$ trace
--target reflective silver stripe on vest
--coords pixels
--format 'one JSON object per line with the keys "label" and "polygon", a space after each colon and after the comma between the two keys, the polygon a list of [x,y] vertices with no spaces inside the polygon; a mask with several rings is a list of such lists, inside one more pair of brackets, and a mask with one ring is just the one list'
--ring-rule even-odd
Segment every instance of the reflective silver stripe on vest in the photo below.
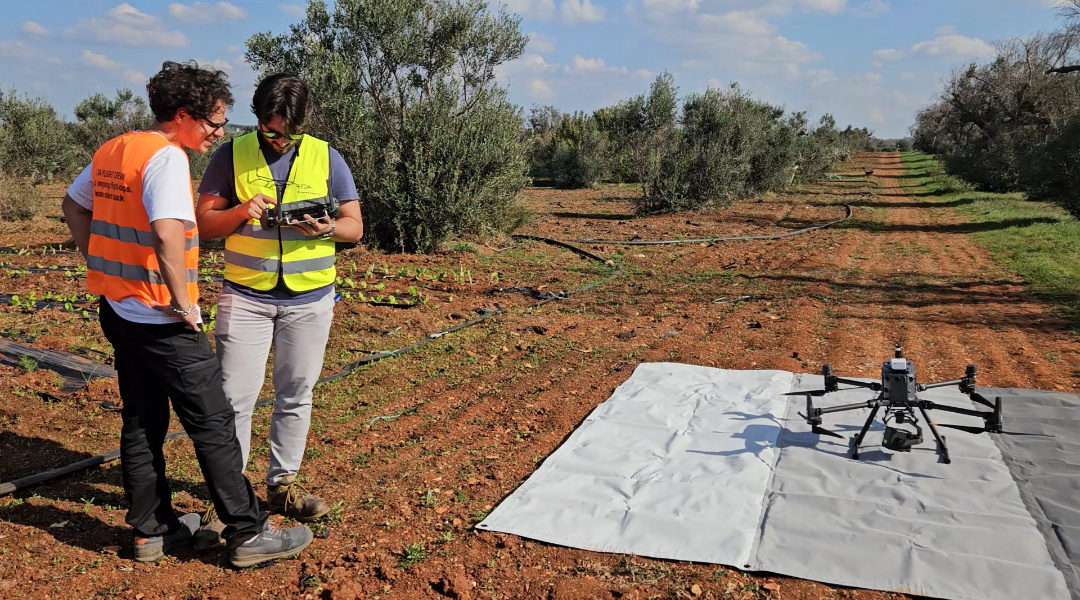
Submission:
{"label": "reflective silver stripe on vest", "polygon": [[[268,273],[277,273],[279,261],[272,258],[256,257],[250,256],[226,249],[224,255],[226,263],[251,270]],[[332,268],[336,257],[332,254],[328,256],[309,259],[288,261],[283,264],[282,273],[286,275],[292,275]]]}
{"label": "reflective silver stripe on vest", "polygon": [[280,232],[282,241],[300,241],[314,239],[318,239],[313,236],[307,236],[300,231],[292,227],[283,227],[272,229],[264,229],[258,226],[254,226],[246,224],[235,234],[247,237],[258,239],[266,239],[277,240],[279,230]]}
{"label": "reflective silver stripe on vest", "polygon": [[[90,233],[122,242],[135,244],[146,247],[153,247],[153,234],[148,231],[143,231],[129,227],[125,227],[95,219],[91,221]],[[199,242],[198,235],[196,234],[190,238],[185,238],[185,251],[197,247]]]}
{"label": "reflective silver stripe on vest", "polygon": [[292,260],[284,263],[283,274],[291,275],[334,268],[335,256],[332,254],[328,256],[301,260]]}
{"label": "reflective silver stripe on vest", "polygon": [[[159,271],[148,269],[142,266],[125,264],[118,261],[108,260],[99,256],[89,255],[86,260],[87,269],[100,272],[106,275],[119,277],[125,280],[147,282],[153,284],[166,284]],[[186,283],[194,283],[198,281],[198,269],[186,269]]]}
{"label": "reflective silver stripe on vest", "polygon": [[269,273],[277,273],[279,261],[273,258],[257,257],[249,256],[226,248],[224,254],[226,265],[233,265],[251,270]]}

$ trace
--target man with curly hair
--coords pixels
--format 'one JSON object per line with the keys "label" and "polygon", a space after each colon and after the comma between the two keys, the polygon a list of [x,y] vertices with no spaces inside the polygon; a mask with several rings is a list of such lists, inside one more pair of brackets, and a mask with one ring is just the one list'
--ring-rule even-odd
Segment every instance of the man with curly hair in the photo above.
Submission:
{"label": "man with curly hair", "polygon": [[198,303],[198,239],[187,148],[204,154],[223,133],[226,109],[234,102],[225,73],[195,64],[168,61],[147,83],[149,104],[157,122],[147,130],[126,133],[105,143],[67,191],[62,208],[75,243],[87,261],[87,290],[100,296],[100,322],[104,335],[112,343],[122,402],[121,465],[125,495],[130,507],[126,519],[135,532],[134,560],[148,563],[159,559],[173,547],[190,540],[200,521],[197,512],[177,517],[172,506],[163,448],[170,421],[170,402],[193,445],[212,500],[226,526],[223,534],[231,549],[230,562],[239,567],[297,554],[313,540],[308,527],[271,528],[243,471],[240,446],[235,436],[235,415],[224,394],[220,366],[203,331]]}

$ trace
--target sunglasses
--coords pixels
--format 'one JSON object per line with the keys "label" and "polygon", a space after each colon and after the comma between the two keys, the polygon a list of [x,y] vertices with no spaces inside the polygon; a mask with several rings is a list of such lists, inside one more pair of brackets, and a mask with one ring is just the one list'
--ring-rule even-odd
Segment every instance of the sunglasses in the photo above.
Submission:
{"label": "sunglasses", "polygon": [[265,138],[269,140],[275,140],[284,138],[295,141],[301,140],[304,134],[285,134],[275,131],[271,131],[259,129],[260,134]]}

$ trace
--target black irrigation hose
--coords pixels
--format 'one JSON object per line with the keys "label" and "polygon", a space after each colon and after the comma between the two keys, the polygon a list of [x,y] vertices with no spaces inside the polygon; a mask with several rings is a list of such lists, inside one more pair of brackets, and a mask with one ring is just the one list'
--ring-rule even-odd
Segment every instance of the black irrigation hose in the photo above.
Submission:
{"label": "black irrigation hose", "polygon": [[[534,308],[555,300],[563,300],[612,280],[622,274],[621,266],[588,251],[572,245],[567,242],[634,245],[665,244],[781,239],[829,227],[850,219],[853,213],[852,206],[845,204],[846,216],[842,219],[811,227],[776,235],[705,238],[690,240],[630,241],[616,240],[573,240],[563,241],[531,235],[513,235],[519,239],[527,239],[561,247],[582,256],[614,267],[613,272],[605,278],[559,295],[553,294],[529,306]],[[422,347],[443,336],[480,323],[494,316],[505,313],[505,309],[495,303],[496,310],[478,309],[480,316],[435,333],[430,334],[410,345],[396,350],[372,353],[344,366],[337,372],[319,379],[315,385],[328,383],[349,375],[361,366],[374,363],[386,358],[398,356]],[[120,449],[115,449],[62,467],[0,484],[0,498],[25,488],[88,468],[108,463],[120,458]],[[183,430],[166,435],[164,442],[187,436]],[[257,402],[255,406],[262,407],[274,403],[274,397],[270,396]],[[503,291],[519,291],[512,288],[504,288]]]}
{"label": "black irrigation hose", "polygon": [[726,237],[718,237],[674,240],[613,240],[591,239],[573,239],[567,241],[579,243],[605,244],[614,245],[660,245],[694,243],[709,243],[735,241],[768,240],[775,240],[794,236],[821,229],[830,227],[848,220],[853,216],[853,210],[850,204],[845,204],[846,214],[843,218],[822,224],[788,232],[782,234]]}
{"label": "black irrigation hose", "polygon": [[[337,372],[320,378],[315,385],[328,383],[349,375],[361,366],[406,353],[424,346],[432,341],[450,333],[478,324],[496,315],[503,314],[506,310],[496,304],[496,310],[484,309],[476,309],[481,315],[467,321],[428,335],[413,344],[396,350],[372,353],[344,366]],[[65,466],[0,484],[0,498],[31,486],[85,469],[114,461],[120,457],[120,449],[115,449]],[[518,238],[534,240],[566,248],[578,254],[606,264],[610,262],[594,254],[560,241],[536,236],[518,235]],[[585,291],[621,275],[621,267],[614,265],[615,269],[612,274],[601,280],[571,291],[558,298],[549,298],[533,304],[530,308],[542,305],[554,299],[563,299],[580,292]],[[165,442],[187,436],[184,431],[177,431],[165,436]],[[256,408],[271,405],[274,401],[274,396],[261,399],[255,404]]]}

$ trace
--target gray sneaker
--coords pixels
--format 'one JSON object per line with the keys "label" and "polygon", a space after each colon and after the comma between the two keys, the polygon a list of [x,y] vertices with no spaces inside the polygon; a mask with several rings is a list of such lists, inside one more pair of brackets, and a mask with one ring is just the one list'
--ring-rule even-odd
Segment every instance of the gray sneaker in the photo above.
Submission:
{"label": "gray sneaker", "polygon": [[237,568],[245,567],[276,559],[296,556],[313,541],[313,535],[306,525],[298,525],[287,528],[278,528],[271,526],[268,521],[262,531],[231,551],[230,563]]}
{"label": "gray sneaker", "polygon": [[139,562],[154,562],[164,557],[165,553],[182,544],[191,540],[194,532],[199,526],[201,516],[197,513],[189,513],[179,517],[179,526],[172,531],[161,535],[145,537],[136,535],[134,547],[134,559]]}
{"label": "gray sneaker", "polygon": [[219,519],[212,502],[202,516],[199,528],[194,535],[194,548],[199,551],[204,551],[211,550],[218,547],[222,540],[221,535],[226,525]]}

